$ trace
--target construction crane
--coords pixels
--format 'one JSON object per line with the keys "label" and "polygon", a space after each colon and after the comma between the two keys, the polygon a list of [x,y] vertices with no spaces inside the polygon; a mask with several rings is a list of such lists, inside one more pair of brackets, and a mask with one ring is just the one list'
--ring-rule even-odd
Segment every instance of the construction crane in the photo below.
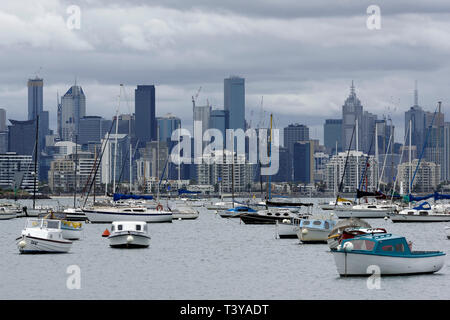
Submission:
{"label": "construction crane", "polygon": [[197,99],[202,88],[201,86],[200,86],[195,96],[192,96],[193,110],[195,109],[195,103]]}

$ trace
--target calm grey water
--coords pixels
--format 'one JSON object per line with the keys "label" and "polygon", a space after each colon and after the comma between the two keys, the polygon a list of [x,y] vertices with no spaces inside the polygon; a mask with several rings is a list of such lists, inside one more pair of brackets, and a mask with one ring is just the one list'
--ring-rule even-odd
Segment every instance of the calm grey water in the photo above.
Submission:
{"label": "calm grey water", "polygon": [[[69,254],[20,255],[15,242],[25,224],[24,218],[0,221],[0,273],[1,277],[0,299],[206,299],[274,299],[278,300],[307,299],[448,299],[450,295],[450,241],[445,236],[444,227],[450,223],[430,223],[396,224],[382,219],[366,220],[374,227],[384,227],[391,233],[403,235],[412,240],[415,250],[441,250],[447,253],[446,264],[438,273],[430,275],[382,277],[380,289],[367,289],[367,278],[339,278],[333,259],[326,244],[303,245],[296,239],[275,239],[275,225],[245,225],[237,219],[225,219],[201,207],[200,217],[195,220],[174,221],[170,224],[148,224],[152,243],[148,249],[110,249],[108,240],[100,235],[110,225],[102,224],[86,224],[83,239],[74,243]],[[71,265],[78,265],[81,271],[81,289],[67,289],[66,282],[69,276],[66,269]],[[68,198],[59,202],[70,204],[72,200]],[[316,203],[324,199],[311,199]],[[52,203],[51,199],[42,204]]]}

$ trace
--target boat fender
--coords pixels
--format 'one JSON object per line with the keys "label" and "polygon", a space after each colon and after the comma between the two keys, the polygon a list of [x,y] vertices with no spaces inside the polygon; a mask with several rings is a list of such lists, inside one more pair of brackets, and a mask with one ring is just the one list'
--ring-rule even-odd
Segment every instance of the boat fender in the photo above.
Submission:
{"label": "boat fender", "polygon": [[386,217],[385,215],[384,220],[387,221],[388,219],[387,215]]}
{"label": "boat fender", "polygon": [[127,240],[127,243],[131,243],[134,239],[133,236],[129,235],[126,240]]}
{"label": "boat fender", "polygon": [[343,245],[345,246],[343,247],[346,252],[349,252],[353,250],[353,248],[354,248],[352,243],[351,242],[347,242]]}
{"label": "boat fender", "polygon": [[307,234],[308,232],[308,231],[305,227],[302,231],[302,234]]}
{"label": "boat fender", "polygon": [[20,248],[24,248],[26,245],[26,241],[22,240],[18,243],[18,244]]}

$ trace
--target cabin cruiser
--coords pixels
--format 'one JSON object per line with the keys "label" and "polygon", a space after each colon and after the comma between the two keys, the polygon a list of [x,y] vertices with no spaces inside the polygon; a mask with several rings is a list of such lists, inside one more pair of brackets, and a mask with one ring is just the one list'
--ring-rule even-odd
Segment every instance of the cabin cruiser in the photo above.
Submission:
{"label": "cabin cruiser", "polygon": [[140,221],[114,221],[111,226],[111,233],[108,237],[110,242],[110,246],[114,248],[145,248],[149,246],[150,241],[150,237],[148,234],[147,223]]}
{"label": "cabin cruiser", "polygon": [[257,211],[250,207],[241,205],[224,211],[222,211],[218,214],[223,218],[240,218],[241,216],[242,215],[253,214],[257,213]]}
{"label": "cabin cruiser", "polygon": [[393,204],[388,203],[387,201],[384,201],[380,203],[367,203],[357,204],[350,206],[337,206],[334,208],[334,212],[338,218],[383,218],[388,216],[393,213],[397,210],[397,206]]}
{"label": "cabin cruiser", "polygon": [[311,218],[309,219],[305,219],[301,220],[299,227],[297,231],[297,236],[302,243],[327,243],[328,234],[329,234],[336,224],[336,220],[329,218],[325,219],[319,218]]}
{"label": "cabin cruiser", "polygon": [[67,253],[70,249],[72,245],[72,241],[64,239],[61,227],[62,222],[60,220],[46,219],[28,218],[21,236],[16,240],[20,253]]}
{"label": "cabin cruiser", "polygon": [[369,228],[355,227],[351,227],[343,230],[341,234],[339,234],[336,236],[329,236],[327,242],[329,246],[332,250],[337,248],[342,242],[343,240],[353,238],[357,236],[372,234],[376,234],[387,233],[386,229],[382,228]]}
{"label": "cabin cruiser", "polygon": [[199,211],[195,209],[188,206],[178,206],[175,208],[169,208],[169,210],[172,214],[172,219],[177,220],[190,220],[197,219],[199,216]]}
{"label": "cabin cruiser", "polygon": [[344,240],[336,249],[331,251],[333,255],[339,276],[369,276],[373,274],[369,267],[375,266],[379,269],[380,275],[405,275],[431,273],[437,272],[443,267],[445,260],[445,253],[440,251],[412,251],[412,244],[407,242],[405,237],[384,233],[386,234],[367,234]]}
{"label": "cabin cruiser", "polygon": [[45,219],[60,220],[61,222],[61,227],[63,238],[69,240],[78,240],[82,237],[83,231],[83,226],[82,222],[76,222],[67,220],[66,215],[64,214],[51,212],[42,217]]}
{"label": "cabin cruiser", "polygon": [[407,208],[397,213],[391,214],[390,219],[394,222],[445,222],[450,221],[450,210],[447,210],[439,208],[433,208],[428,202],[424,202],[419,205],[415,207],[411,208]]}
{"label": "cabin cruiser", "polygon": [[292,212],[289,208],[270,208],[269,209],[261,210],[255,212],[243,213],[239,216],[241,220],[246,224],[276,224],[277,221],[281,222],[286,219],[292,220],[292,219],[311,215],[306,213],[302,214]]}
{"label": "cabin cruiser", "polygon": [[86,215],[91,223],[111,223],[114,221],[142,221],[150,223],[155,223],[172,222],[172,212],[163,210],[163,206],[159,204],[156,209],[152,209],[141,206],[124,206],[122,207],[110,206],[83,208],[82,210]]}

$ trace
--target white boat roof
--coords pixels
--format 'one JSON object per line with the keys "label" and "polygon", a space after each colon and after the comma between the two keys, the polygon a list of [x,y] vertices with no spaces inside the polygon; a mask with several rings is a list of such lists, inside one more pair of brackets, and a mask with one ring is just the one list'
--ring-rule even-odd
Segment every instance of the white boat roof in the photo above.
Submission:
{"label": "white boat roof", "polygon": [[146,222],[144,221],[114,221],[113,220],[112,225],[116,226],[120,224],[120,225],[127,226],[144,225],[146,225]]}

